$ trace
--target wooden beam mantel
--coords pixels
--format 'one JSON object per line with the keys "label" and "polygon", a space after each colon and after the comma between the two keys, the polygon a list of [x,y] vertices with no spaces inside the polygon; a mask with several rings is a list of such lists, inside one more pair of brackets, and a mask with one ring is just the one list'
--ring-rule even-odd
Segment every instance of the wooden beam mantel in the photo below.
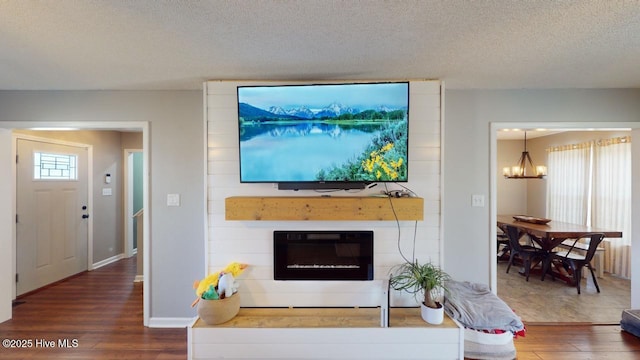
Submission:
{"label": "wooden beam mantel", "polygon": [[415,197],[392,198],[386,197],[344,197],[340,196],[330,197],[321,196],[311,197],[245,197],[240,196],[225,198],[225,220],[251,220],[258,221],[287,220],[315,220],[344,221],[386,221],[399,220],[409,220],[414,221],[423,220],[424,206],[424,199]]}

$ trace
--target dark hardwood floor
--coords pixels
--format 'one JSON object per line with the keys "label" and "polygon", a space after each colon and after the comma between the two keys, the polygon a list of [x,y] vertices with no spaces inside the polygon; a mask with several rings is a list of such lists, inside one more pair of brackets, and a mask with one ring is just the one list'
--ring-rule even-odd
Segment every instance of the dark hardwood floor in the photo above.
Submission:
{"label": "dark hardwood floor", "polygon": [[546,360],[580,360],[587,359],[596,360],[600,359],[623,360],[640,359],[640,339],[628,333],[622,331],[618,325],[526,325],[527,331],[526,336],[514,340],[517,352],[517,360],[541,359]]}
{"label": "dark hardwood floor", "polygon": [[51,286],[17,299],[13,309],[13,319],[0,324],[0,338],[5,346],[5,339],[15,340],[9,345],[20,345],[21,348],[0,347],[0,359],[187,359],[187,329],[167,329],[147,328],[143,326],[142,291],[142,283],[133,283],[136,270],[135,256],[90,272],[83,273]]}
{"label": "dark hardwood floor", "polygon": [[[136,269],[135,258],[129,258],[93,271],[84,273],[18,299],[13,311],[13,319],[0,324],[0,339],[14,340],[12,344],[31,346],[27,348],[10,348],[0,347],[0,359],[187,359],[186,329],[157,329],[145,328],[142,324],[142,283],[133,283]],[[565,325],[527,325],[527,335],[515,340],[518,359],[640,359],[640,339],[621,331],[618,325],[597,326]]]}

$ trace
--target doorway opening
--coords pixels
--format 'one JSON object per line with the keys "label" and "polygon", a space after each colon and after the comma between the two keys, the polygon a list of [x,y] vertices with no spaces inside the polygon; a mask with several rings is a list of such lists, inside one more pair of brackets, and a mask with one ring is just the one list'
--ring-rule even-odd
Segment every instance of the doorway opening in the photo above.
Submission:
{"label": "doorway opening", "polygon": [[[506,263],[499,263],[495,255],[499,253],[498,244],[496,240],[498,231],[496,225],[497,215],[503,215],[507,213],[514,215],[523,215],[513,213],[513,211],[522,212],[514,203],[521,201],[525,202],[529,201],[533,203],[533,212],[537,207],[544,209],[546,194],[546,180],[507,180],[503,182],[500,176],[502,167],[506,165],[498,153],[498,147],[499,134],[505,129],[544,129],[549,132],[547,135],[563,132],[573,132],[577,131],[586,132],[598,131],[619,132],[639,136],[638,124],[632,123],[610,123],[606,124],[542,123],[492,123],[490,144],[491,150],[491,158],[490,183],[491,189],[490,226],[490,242],[491,253],[494,257],[490,263],[491,283],[492,289],[502,297],[509,297],[504,294],[518,287],[511,287],[504,280]],[[552,321],[557,322],[582,322],[603,323],[619,321],[619,312],[612,310],[611,314],[615,314],[610,321],[581,321],[579,316],[566,312],[558,312]],[[552,286],[549,276],[545,281],[540,283],[540,277],[532,275],[528,283],[518,275],[514,279],[512,273],[519,273],[512,271],[508,274],[512,281],[517,281],[518,286],[533,289],[542,285]],[[620,279],[621,282],[627,281],[626,293],[617,292],[618,298],[622,295],[630,308],[632,301],[634,291],[638,291],[629,280]],[[607,307],[617,301],[612,299],[601,286],[604,293],[589,295],[577,299],[587,301],[587,296],[593,296],[594,300],[605,301]],[[528,198],[518,188],[533,182],[532,186],[540,190],[537,198],[529,194]],[[560,291],[568,297],[575,298],[575,287],[568,286],[564,287],[560,286]],[[633,151],[632,162],[636,167],[639,160],[637,146]],[[615,289],[610,288],[610,295],[625,285],[618,285],[618,279],[613,279]],[[638,238],[637,231],[632,233],[632,245],[637,248],[640,244],[633,240]],[[632,219],[640,218],[638,211],[632,211]],[[521,148],[522,144],[520,141],[516,146],[511,146],[515,149]],[[543,213],[526,215],[545,217]],[[512,162],[516,160],[517,152],[513,154]],[[539,155],[532,155],[540,162]],[[553,285],[558,286],[562,283],[557,281]],[[539,140],[540,145],[545,141]],[[563,308],[561,305],[554,308]],[[524,316],[523,320],[528,321]],[[528,132],[528,137],[532,133]]]}
{"label": "doorway opening", "polygon": [[[0,157],[0,168],[5,169],[5,173],[11,174],[12,181],[0,182],[0,214],[9,214],[8,218],[15,219],[16,214],[15,151],[10,135],[13,130],[99,130],[129,132],[142,132],[143,176],[143,207],[148,209],[149,197],[149,127],[148,122],[110,122],[106,121],[86,122],[79,121],[71,122],[50,122],[0,121],[0,129],[3,129],[0,138],[0,148],[10,150],[11,155]],[[149,224],[150,210],[143,213],[143,225],[144,229],[142,241],[143,255],[143,281],[147,283],[143,287],[143,321],[145,327],[149,325],[149,314],[151,285],[148,280],[149,276]],[[12,302],[16,295],[15,284],[11,282],[0,282],[0,292],[8,294],[0,299],[0,322],[10,318]],[[8,227],[3,229],[0,237],[1,247],[11,249],[7,254],[14,255],[16,251],[16,225],[14,221]],[[8,279],[15,279],[15,256],[5,256],[1,260],[7,260],[7,265],[0,269],[3,273],[2,277]]]}
{"label": "doorway opening", "polygon": [[125,257],[137,256],[138,260],[136,275],[134,282],[143,282],[143,274],[142,263],[143,265],[142,250],[143,222],[142,218],[144,214],[143,199],[143,164],[144,162],[142,149],[124,149],[123,165],[124,203],[124,217],[123,221],[124,233],[124,241]]}

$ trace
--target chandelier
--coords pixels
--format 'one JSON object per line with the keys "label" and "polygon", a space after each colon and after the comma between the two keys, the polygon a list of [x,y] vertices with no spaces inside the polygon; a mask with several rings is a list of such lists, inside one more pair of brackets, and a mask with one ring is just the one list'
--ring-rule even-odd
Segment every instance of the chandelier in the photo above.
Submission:
{"label": "chandelier", "polygon": [[535,166],[532,161],[526,146],[526,140],[527,142],[526,131],[524,133],[524,150],[521,155],[516,165],[511,167],[503,167],[503,174],[505,178],[514,179],[541,179],[545,177],[547,171],[546,166]]}

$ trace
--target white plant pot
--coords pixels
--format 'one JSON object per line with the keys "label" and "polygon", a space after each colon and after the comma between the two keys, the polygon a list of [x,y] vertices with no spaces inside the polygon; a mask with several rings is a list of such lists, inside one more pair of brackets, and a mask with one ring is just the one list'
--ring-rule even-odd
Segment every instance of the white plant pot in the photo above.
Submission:
{"label": "white plant pot", "polygon": [[430,324],[437,325],[442,324],[444,319],[444,307],[439,303],[437,303],[440,307],[436,309],[425,306],[424,303],[421,303],[421,315],[424,321]]}

